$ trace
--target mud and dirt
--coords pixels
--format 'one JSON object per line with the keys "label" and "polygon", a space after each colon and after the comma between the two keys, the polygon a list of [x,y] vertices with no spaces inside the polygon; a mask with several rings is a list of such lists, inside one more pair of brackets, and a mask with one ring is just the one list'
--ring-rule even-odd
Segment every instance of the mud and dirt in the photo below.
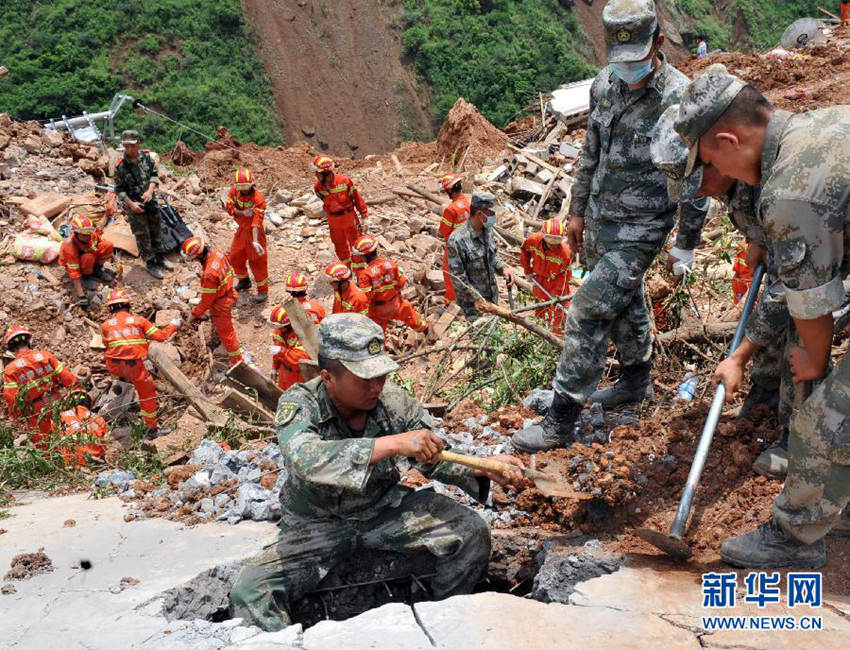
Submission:
{"label": "mud and dirt", "polygon": [[447,116],[437,137],[437,150],[450,168],[463,169],[465,165],[480,166],[486,162],[493,162],[507,146],[508,141],[505,133],[495,127],[479,113],[476,107],[462,98],[458,98]]}
{"label": "mud and dirt", "polygon": [[11,568],[4,576],[3,580],[24,580],[29,579],[37,575],[53,571],[54,567],[50,558],[44,553],[44,549],[40,548],[37,552],[33,553],[20,554],[13,557],[11,561]]}

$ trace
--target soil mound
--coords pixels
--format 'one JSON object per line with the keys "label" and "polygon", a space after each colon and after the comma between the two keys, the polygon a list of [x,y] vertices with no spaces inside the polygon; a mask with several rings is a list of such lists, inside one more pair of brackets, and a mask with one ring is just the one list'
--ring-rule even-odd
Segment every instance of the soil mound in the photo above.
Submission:
{"label": "soil mound", "polygon": [[463,164],[481,165],[485,160],[497,158],[508,143],[507,136],[481,115],[475,106],[460,96],[455,103],[445,120],[437,138],[437,148],[440,155],[444,157],[446,167],[460,169]]}

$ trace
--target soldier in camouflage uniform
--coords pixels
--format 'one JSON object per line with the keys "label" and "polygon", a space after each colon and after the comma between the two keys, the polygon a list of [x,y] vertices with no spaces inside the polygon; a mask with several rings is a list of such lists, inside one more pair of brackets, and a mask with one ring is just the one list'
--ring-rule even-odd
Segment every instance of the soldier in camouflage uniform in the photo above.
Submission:
{"label": "soldier in camouflage uniform", "polygon": [[450,235],[447,245],[448,249],[448,263],[451,274],[460,280],[455,288],[457,301],[468,320],[474,320],[478,315],[474,305],[474,299],[469,285],[478,291],[484,299],[494,304],[498,303],[498,289],[495,277],[496,273],[502,274],[506,279],[510,287],[513,283],[513,275],[511,270],[501,259],[492,236],[492,228],[495,222],[495,197],[488,192],[474,193],[470,203],[470,217]]}
{"label": "soldier in camouflage uniform", "polygon": [[[720,553],[725,561],[738,566],[762,568],[780,566],[818,567],[826,563],[825,535],[837,524],[850,497],[850,360],[845,355],[833,370],[829,369],[834,312],[845,302],[844,278],[850,269],[850,106],[837,106],[795,115],[776,109],[754,88],[729,75],[707,75],[696,80],[683,97],[675,128],[690,149],[686,174],[699,162],[716,167],[719,173],[763,189],[756,208],[785,290],[785,302],[803,347],[794,347],[789,354],[794,383],[821,381],[791,420],[788,453],[788,476],[774,504],[772,518],[755,531],[725,540]],[[738,377],[723,378],[730,396],[739,387]],[[755,344],[746,338],[742,346]]]}
{"label": "soldier in camouflage uniform", "polygon": [[[458,485],[476,499],[486,499],[490,479],[504,481],[500,476],[478,474],[468,468],[437,461],[445,442],[432,430],[433,422],[417,401],[395,385],[385,383],[386,376],[399,367],[383,351],[384,338],[380,326],[359,313],[329,315],[319,326],[319,377],[288,389],[280,398],[276,419],[280,446],[289,474],[281,493],[282,516],[278,541],[242,570],[230,594],[232,615],[267,630],[278,630],[290,624],[288,609],[294,601],[316,587],[329,572],[359,548],[389,550],[428,561],[436,574],[430,585],[435,599],[470,592],[486,570],[491,545],[489,527],[479,515],[451,499],[428,490],[414,491],[400,484],[395,460],[411,456],[420,462],[416,467],[428,477]],[[521,468],[521,461],[508,455],[498,458]],[[518,471],[512,480],[522,480]]]}
{"label": "soldier in camouflage uniform", "polygon": [[[553,403],[544,419],[513,436],[516,447],[528,453],[569,444],[573,439],[574,423],[588,397],[608,408],[652,396],[650,375],[652,352],[649,317],[643,287],[644,275],[666,240],[675,220],[677,205],[669,198],[665,175],[654,167],[650,154],[650,132],[665,109],[678,101],[689,80],[666,62],[660,48],[664,41],[651,0],[611,0],[602,11],[609,65],[600,72],[592,85],[587,133],[573,186],[568,231],[571,250],[584,253],[590,272],[574,296],[565,325],[564,348],[555,374]],[[678,245],[693,250],[708,206],[707,198],[696,205],[681,205]],[[616,344],[623,369],[617,385],[591,394],[602,374],[609,338]]]}
{"label": "soldier in camouflage uniform", "polygon": [[155,277],[162,279],[164,269],[172,269],[173,265],[162,255],[161,218],[154,194],[159,182],[156,166],[147,149],[139,149],[140,136],[135,130],[125,130],[122,134],[122,143],[124,147],[124,156],[115,166],[115,189],[118,199],[127,215],[130,226],[136,240],[140,256],[145,261],[148,272]]}

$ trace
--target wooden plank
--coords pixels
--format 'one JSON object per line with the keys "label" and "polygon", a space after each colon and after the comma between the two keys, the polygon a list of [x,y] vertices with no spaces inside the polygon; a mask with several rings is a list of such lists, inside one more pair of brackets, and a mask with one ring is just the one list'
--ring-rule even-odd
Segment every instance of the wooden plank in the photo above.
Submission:
{"label": "wooden plank", "polygon": [[261,405],[248,397],[238,390],[233,388],[228,388],[219,403],[220,408],[228,409],[246,417],[253,421],[265,424],[271,424],[274,418],[273,413],[268,411]]}
{"label": "wooden plank", "polygon": [[246,387],[255,393],[259,402],[267,409],[273,412],[276,411],[278,401],[283,392],[272,380],[262,374],[254,367],[248,365],[243,360],[231,368],[225,373],[225,379],[228,384],[244,393]]}
{"label": "wooden plank", "polygon": [[312,359],[316,360],[318,356],[318,340],[316,328],[311,318],[307,315],[302,306],[296,299],[291,298],[283,302],[284,309],[290,320],[293,329],[298,337],[300,342]]}

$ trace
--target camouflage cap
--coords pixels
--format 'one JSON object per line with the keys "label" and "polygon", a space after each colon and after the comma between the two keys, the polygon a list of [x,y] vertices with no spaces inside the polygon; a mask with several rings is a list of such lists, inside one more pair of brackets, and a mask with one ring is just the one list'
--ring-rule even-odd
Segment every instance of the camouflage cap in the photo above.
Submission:
{"label": "camouflage cap", "polygon": [[683,94],[674,127],[689,149],[685,175],[690,175],[697,162],[699,150],[699,140],[719,119],[746,84],[736,77],[730,75],[722,65],[713,65],[708,68],[690,84]]}
{"label": "camouflage cap", "polygon": [[364,315],[355,313],[338,313],[326,317],[318,327],[319,355],[326,358],[339,360],[345,368],[362,379],[370,379],[386,375],[398,369],[399,365],[384,352],[384,335],[381,327]]}
{"label": "camouflage cap", "polygon": [[470,209],[473,213],[477,210],[489,210],[494,211],[496,206],[496,198],[492,193],[486,192],[475,192],[472,196],[470,203]]}
{"label": "camouflage cap", "polygon": [[121,138],[122,144],[137,144],[140,142],[140,138],[139,133],[135,130],[123,130]]}
{"label": "camouflage cap", "polygon": [[653,45],[653,36],[658,25],[655,8],[654,0],[611,0],[604,8],[602,17],[605,30],[605,37],[608,63],[616,63],[640,61],[647,57]]}
{"label": "camouflage cap", "polygon": [[677,202],[693,200],[698,194],[702,181],[701,165],[698,172],[685,177],[685,170],[687,162],[688,150],[684,142],[673,127],[679,111],[679,104],[668,106],[651,132],[650,152],[653,163],[659,170],[664,172],[668,179],[668,192],[672,200]]}

